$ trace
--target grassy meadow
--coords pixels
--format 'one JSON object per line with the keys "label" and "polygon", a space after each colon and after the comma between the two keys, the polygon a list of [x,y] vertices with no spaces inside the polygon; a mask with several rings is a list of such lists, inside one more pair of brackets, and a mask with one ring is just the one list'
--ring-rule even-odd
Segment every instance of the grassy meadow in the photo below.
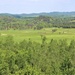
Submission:
{"label": "grassy meadow", "polygon": [[[13,36],[13,37],[15,41],[15,42],[19,42],[25,39],[25,40],[29,40],[30,39],[32,41],[41,42],[41,37],[44,36],[47,38],[47,42],[48,42],[52,39],[60,40],[61,39],[65,39],[69,41],[73,39],[75,39],[75,29],[71,28],[73,29],[65,28],[66,29],[62,28],[44,28],[46,29],[38,30],[0,30],[0,39],[4,39],[5,37],[11,35],[9,36]],[[51,30],[56,29],[56,31],[54,32]]]}

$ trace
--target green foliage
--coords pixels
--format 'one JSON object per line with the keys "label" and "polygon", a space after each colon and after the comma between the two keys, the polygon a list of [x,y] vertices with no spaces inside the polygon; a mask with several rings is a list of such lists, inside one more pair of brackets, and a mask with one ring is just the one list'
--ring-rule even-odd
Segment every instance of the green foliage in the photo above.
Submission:
{"label": "green foliage", "polygon": [[[53,16],[55,17],[48,16],[50,17],[46,16],[42,16],[31,18],[32,17],[26,18],[19,18],[11,16],[0,16],[0,30],[11,30],[9,29],[18,30],[16,29],[21,30],[31,29],[35,29],[39,30],[43,28],[57,27],[60,28],[60,27],[65,28],[75,28],[75,17],[71,17],[73,16],[69,17],[64,16],[66,17],[59,17]],[[52,32],[55,32],[57,30],[52,30]]]}
{"label": "green foliage", "polygon": [[30,38],[27,42],[27,40],[24,40],[18,43],[17,41],[15,44],[13,37],[11,36],[6,37],[5,39],[1,40],[0,45],[0,75],[74,75],[75,73],[75,49],[74,45],[75,41],[71,41],[69,45],[67,42],[68,41],[63,40],[59,40],[59,41],[52,39],[48,44],[46,41],[47,38],[44,36],[42,36],[42,42],[40,43],[35,42],[31,41],[31,40]]}
{"label": "green foliage", "polygon": [[56,29],[52,29],[52,32],[56,32],[58,30]]}
{"label": "green foliage", "polygon": [[60,70],[61,70],[63,75],[74,75],[74,67],[71,62],[69,58],[66,58],[61,64]]}
{"label": "green foliage", "polygon": [[[75,41],[70,39],[74,39],[75,38],[74,34],[75,29],[62,29],[65,28],[75,28],[75,17],[54,17],[42,16],[31,18],[20,18],[20,16],[13,17],[11,16],[0,16],[0,30],[7,30],[5,31],[0,31],[0,75],[74,75],[75,73]],[[70,42],[66,42],[68,41],[66,39],[72,40]],[[36,42],[32,40],[37,40],[37,42]],[[31,39],[28,40],[29,36]],[[16,31],[18,30],[22,30],[20,31]],[[13,40],[17,40],[17,42],[15,41]],[[27,31],[22,31],[23,30],[25,30]],[[34,31],[32,30],[33,28],[34,30]],[[54,28],[49,28],[52,27]],[[29,30],[26,29],[31,29]],[[41,34],[41,39],[40,37]],[[25,39],[27,40],[22,40]],[[48,38],[48,40],[46,39]],[[46,37],[47,35],[47,38]],[[38,42],[39,41],[41,42]]]}

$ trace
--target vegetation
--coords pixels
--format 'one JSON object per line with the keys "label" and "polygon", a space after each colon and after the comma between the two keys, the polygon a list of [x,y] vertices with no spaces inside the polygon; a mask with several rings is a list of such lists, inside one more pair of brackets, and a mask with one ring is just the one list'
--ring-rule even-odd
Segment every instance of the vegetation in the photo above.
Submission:
{"label": "vegetation", "polygon": [[68,44],[66,40],[65,39],[63,40],[59,40],[59,41],[52,39],[48,44],[46,41],[46,37],[43,36],[42,38],[42,42],[40,43],[30,41],[32,40],[25,41],[27,40],[24,40],[18,43],[17,41],[15,44],[13,37],[11,36],[7,36],[5,39],[0,41],[0,75],[74,75],[75,73],[75,59],[74,61],[75,53],[75,41],[73,40],[71,41],[69,45]]}
{"label": "vegetation", "polygon": [[[25,38],[25,40],[29,40],[29,38],[33,41],[41,43],[41,37],[44,36],[47,38],[46,42],[49,42],[51,39],[60,40],[66,39],[69,43],[71,40],[75,40],[75,29],[74,28],[70,29],[72,28],[69,29],[65,28],[66,29],[62,28],[43,28],[45,29],[37,30],[30,29],[24,30],[1,30],[0,33],[0,40],[3,39],[8,36],[13,36],[15,42],[20,42],[24,40]],[[58,30],[54,32],[52,30]]]}
{"label": "vegetation", "polygon": [[27,18],[29,17],[17,18],[13,16],[7,16],[3,15],[5,16],[1,15],[0,16],[0,30],[8,30],[12,29],[16,30],[16,29],[20,30],[24,30],[29,29],[39,30],[43,28],[48,28],[55,27],[62,28],[60,27],[65,28],[75,28],[75,17],[71,16],[69,17],[63,16],[65,17],[58,16],[60,17],[52,16],[41,16],[35,17],[29,18],[31,17]]}
{"label": "vegetation", "polygon": [[7,15],[0,15],[0,75],[75,75],[75,28],[75,17],[73,16],[60,16],[60,13],[59,16],[47,16],[47,13],[46,16],[42,15],[35,17],[23,17],[23,15],[13,15],[9,14]]}

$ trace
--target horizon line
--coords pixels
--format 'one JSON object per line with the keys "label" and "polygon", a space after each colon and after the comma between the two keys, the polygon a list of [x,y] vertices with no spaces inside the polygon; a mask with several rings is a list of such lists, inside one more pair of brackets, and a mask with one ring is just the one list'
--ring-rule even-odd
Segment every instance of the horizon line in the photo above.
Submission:
{"label": "horizon line", "polygon": [[0,14],[37,14],[48,13],[68,13],[75,12],[75,11],[53,11],[51,12],[38,12],[26,13],[11,13],[7,12],[3,13],[5,12],[1,13]]}

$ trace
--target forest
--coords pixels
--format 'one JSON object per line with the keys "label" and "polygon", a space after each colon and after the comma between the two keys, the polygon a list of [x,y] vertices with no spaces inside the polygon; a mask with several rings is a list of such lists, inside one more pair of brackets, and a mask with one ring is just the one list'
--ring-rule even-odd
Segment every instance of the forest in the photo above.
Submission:
{"label": "forest", "polygon": [[[75,38],[74,27],[75,29],[75,17],[73,15],[69,16],[62,15],[62,14],[58,16],[54,15],[53,16],[43,15],[28,17],[20,17],[20,15],[2,15],[1,13],[0,18],[0,75],[75,75],[75,40],[70,38],[71,37],[74,38]],[[40,43],[37,39],[40,37],[41,38]],[[34,40],[33,41],[30,37],[32,36]],[[15,36],[17,40],[18,38],[18,41],[15,41],[15,37],[14,39]],[[50,37],[54,37],[54,38],[49,39]],[[48,36],[49,37],[48,39],[50,40],[47,40],[47,38]],[[48,31],[46,30],[47,28],[49,29]],[[65,36],[66,36],[66,40],[65,38],[63,38]],[[23,40],[20,40],[20,36],[21,38]],[[30,30],[28,33],[27,30]],[[36,39],[37,41],[35,41],[35,37]],[[50,29],[51,31],[51,32],[49,31]],[[60,29],[61,31],[61,32],[59,31]],[[55,36],[58,36],[57,38]],[[27,37],[28,40],[26,40]],[[59,37],[60,37],[60,39],[58,38]],[[56,38],[58,39],[53,39]],[[18,30],[18,32],[16,31]],[[14,32],[12,33],[10,32]],[[38,33],[38,37],[37,35]],[[63,36],[62,38],[62,34]],[[24,37],[25,39],[23,39]],[[69,38],[69,42],[68,39]],[[55,29],[52,29],[53,28]],[[9,34],[6,34],[7,33]],[[29,34],[31,35],[28,35]],[[70,36],[68,37],[67,36]]]}
{"label": "forest", "polygon": [[8,36],[4,39],[6,40],[1,40],[0,43],[0,75],[74,75],[75,73],[75,41],[73,40],[72,39],[69,45],[65,39],[63,40],[59,40],[59,41],[51,39],[49,43],[46,42],[46,38],[44,35],[41,40],[43,41],[41,43],[33,42],[29,39],[28,41],[24,40],[18,43],[18,42],[15,43],[12,36]]}
{"label": "forest", "polygon": [[63,14],[59,14],[58,12],[59,15],[56,14],[55,16],[55,12],[53,16],[51,16],[41,15],[29,17],[21,17],[24,15],[13,15],[9,14],[11,15],[7,14],[3,15],[4,14],[0,14],[0,30],[11,30],[9,29],[17,30],[15,29],[21,30],[32,29],[37,30],[35,29],[39,30],[43,28],[48,28],[55,27],[62,28],[60,27],[65,28],[75,28],[75,16],[74,18],[75,13],[74,15],[73,13],[68,16],[67,16]]}

